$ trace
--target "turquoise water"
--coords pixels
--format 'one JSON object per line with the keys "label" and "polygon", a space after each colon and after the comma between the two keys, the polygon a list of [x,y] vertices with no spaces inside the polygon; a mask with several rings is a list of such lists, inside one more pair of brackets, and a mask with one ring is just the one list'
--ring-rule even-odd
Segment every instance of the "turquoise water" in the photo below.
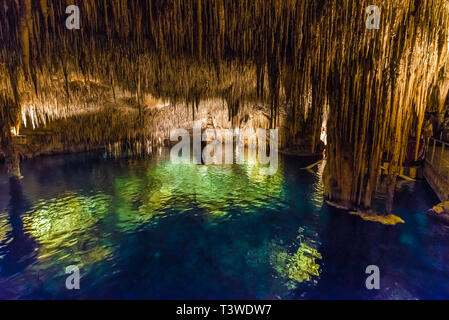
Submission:
{"label": "turquoise water", "polygon": [[[23,180],[11,186],[2,171],[0,175],[0,299],[83,299],[106,298],[129,299],[435,299],[449,298],[449,228],[427,217],[424,212],[439,201],[425,182],[399,182],[396,194],[395,213],[406,221],[403,225],[387,226],[323,206],[321,176],[322,166],[312,172],[300,169],[313,161],[283,156],[277,174],[273,176],[262,176],[256,163],[249,161],[243,165],[213,166],[171,164],[163,153],[150,159],[115,158],[99,153],[44,157],[22,163]],[[380,290],[367,290],[365,285],[367,265],[378,265],[380,270]],[[80,290],[67,290],[65,268],[70,265],[78,266],[81,274]],[[380,193],[375,202],[381,207],[383,200]]]}

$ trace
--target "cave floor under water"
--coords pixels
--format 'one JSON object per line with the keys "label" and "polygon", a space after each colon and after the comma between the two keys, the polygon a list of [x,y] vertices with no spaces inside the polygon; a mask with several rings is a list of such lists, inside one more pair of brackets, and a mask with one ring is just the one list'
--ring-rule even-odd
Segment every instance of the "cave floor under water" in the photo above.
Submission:
{"label": "cave floor under water", "polygon": [[[5,299],[337,299],[449,299],[449,228],[426,216],[425,211],[437,203],[438,199],[425,181],[399,181],[394,212],[406,222],[393,227],[365,221],[358,217],[323,205],[320,166],[315,173],[301,169],[312,162],[295,157],[282,156],[278,172],[272,176],[261,176],[258,165],[250,163],[226,166],[174,165],[163,155],[151,159],[113,158],[100,152],[36,158],[22,162],[22,179],[20,185],[11,187],[4,173],[0,174],[0,298]],[[380,272],[380,290],[368,290],[365,285],[368,265],[378,265]],[[66,290],[66,267],[73,265],[80,269],[80,290]],[[383,206],[383,197],[381,193],[375,197],[375,205]]]}

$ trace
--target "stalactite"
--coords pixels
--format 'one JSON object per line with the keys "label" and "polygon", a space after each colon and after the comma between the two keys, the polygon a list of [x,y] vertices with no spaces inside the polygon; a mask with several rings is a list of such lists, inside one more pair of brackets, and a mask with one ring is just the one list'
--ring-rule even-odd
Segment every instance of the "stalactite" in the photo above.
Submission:
{"label": "stalactite", "polygon": [[[436,8],[429,0],[421,3],[414,17],[410,17],[409,6],[405,6],[385,3],[383,14],[383,33],[369,30],[362,30],[362,25],[352,33],[347,33],[343,28],[334,34],[336,44],[332,53],[336,57],[330,68],[329,86],[331,114],[328,130],[329,136],[329,159],[327,191],[329,199],[341,202],[347,206],[371,207],[371,193],[376,189],[376,177],[382,156],[387,152],[389,161],[388,172],[388,198],[386,211],[390,213],[392,209],[392,193],[405,156],[405,150],[413,119],[422,119],[425,109],[424,101],[443,61],[439,56],[437,46],[439,37],[447,34],[448,8],[444,5]],[[341,19],[352,19],[351,15],[343,16],[336,13],[330,16],[334,26]],[[351,11],[352,1],[346,1],[341,13]],[[345,48],[358,48],[357,52],[346,52]],[[342,21],[343,26],[352,23],[348,21]],[[416,132],[419,139],[420,124]]]}
{"label": "stalactite", "polygon": [[[65,6],[71,1],[41,0],[34,4],[31,0],[5,0],[0,8],[0,94],[15,102],[16,119],[20,119],[21,110],[38,125],[99,110],[108,99],[118,103],[124,92],[137,93],[137,109],[144,115],[143,96],[148,94],[176,105],[189,105],[187,120],[200,113],[200,102],[215,99],[225,99],[230,119],[238,120],[248,105],[268,108],[269,127],[287,128],[285,141],[292,140],[308,126],[313,140],[312,151],[318,144],[325,106],[329,106],[326,193],[329,200],[343,203],[350,207],[370,207],[372,193],[376,190],[382,161],[389,161],[387,173],[393,185],[405,157],[405,149],[411,130],[419,138],[423,117],[432,86],[440,86],[440,103],[447,94],[449,9],[448,1],[380,0],[377,5],[381,8],[381,29],[369,30],[365,27],[367,0],[318,1],[306,0],[246,0],[238,1],[216,0],[79,1],[82,29],[68,31],[65,27]],[[2,133],[10,132],[9,123],[2,121]],[[2,116],[10,113],[2,99]],[[153,135],[161,128],[155,125]],[[135,118],[123,117],[129,122]]]}

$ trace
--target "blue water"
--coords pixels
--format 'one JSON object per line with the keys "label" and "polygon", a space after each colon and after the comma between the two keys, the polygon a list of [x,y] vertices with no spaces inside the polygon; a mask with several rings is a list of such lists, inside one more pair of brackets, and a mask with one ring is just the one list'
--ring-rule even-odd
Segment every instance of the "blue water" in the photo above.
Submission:
{"label": "blue water", "polygon": [[[0,299],[92,299],[97,298],[142,299],[449,299],[449,228],[426,216],[425,211],[437,203],[438,199],[424,181],[398,183],[394,213],[405,220],[405,224],[390,226],[365,221],[358,217],[323,205],[321,175],[322,166],[312,172],[300,169],[312,161],[283,155],[277,175],[261,176],[258,166],[250,161],[242,165],[223,166],[173,165],[163,154],[150,159],[115,158],[99,153],[36,158],[22,163],[22,181],[9,184],[2,167],[0,174]],[[71,265],[78,266],[81,274],[80,290],[66,290],[66,267]],[[365,285],[367,265],[378,265],[380,272],[380,290],[368,290]],[[383,196],[379,193],[375,205],[383,206]]]}

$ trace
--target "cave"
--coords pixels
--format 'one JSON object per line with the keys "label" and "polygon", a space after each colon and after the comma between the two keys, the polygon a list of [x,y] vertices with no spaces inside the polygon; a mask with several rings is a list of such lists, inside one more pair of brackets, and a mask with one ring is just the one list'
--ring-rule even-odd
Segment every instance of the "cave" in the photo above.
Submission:
{"label": "cave", "polygon": [[[449,299],[449,286],[432,284],[449,279],[447,229],[449,222],[449,3],[445,0],[338,0],[102,0],[1,0],[0,11],[0,299],[442,299]],[[371,265],[380,273],[382,287],[364,285]]]}

